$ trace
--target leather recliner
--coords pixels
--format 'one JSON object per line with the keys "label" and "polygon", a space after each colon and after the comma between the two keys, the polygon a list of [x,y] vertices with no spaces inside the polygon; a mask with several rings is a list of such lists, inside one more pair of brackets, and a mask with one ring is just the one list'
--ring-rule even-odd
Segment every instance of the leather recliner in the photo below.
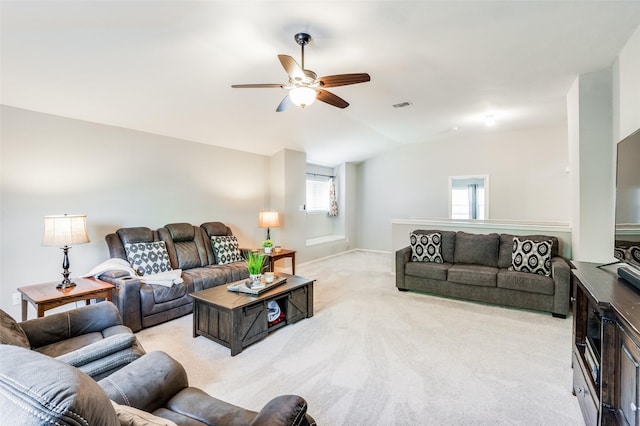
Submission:
{"label": "leather recliner", "polygon": [[147,354],[103,380],[96,382],[76,368],[33,351],[9,345],[0,345],[0,412],[7,424],[34,425],[50,424],[67,425],[105,425],[109,426],[126,425],[212,425],[296,426],[315,425],[313,418],[306,414],[307,402],[299,396],[289,395],[278,396],[267,403],[260,412],[250,411],[219,400],[194,387],[189,387],[185,370],[180,364],[163,352],[152,352]]}
{"label": "leather recliner", "polygon": [[102,274],[99,278],[115,285],[114,301],[121,313],[124,323],[135,332],[179,317],[192,312],[193,308],[192,298],[188,295],[193,292],[243,279],[248,277],[248,271],[243,261],[220,265],[215,257],[211,245],[211,236],[233,236],[231,229],[220,222],[206,222],[199,227],[186,223],[168,224],[156,231],[144,227],[122,228],[105,237],[111,257],[127,260],[125,245],[131,243],[164,241],[172,269],[181,269],[184,282],[170,287],[143,283],[139,277],[130,277],[127,271],[112,271]]}
{"label": "leather recliner", "polygon": [[96,380],[105,377],[142,356],[145,352],[130,329],[123,325],[117,308],[110,302],[102,302],[76,309],[18,323],[4,311],[0,310],[0,343],[31,349],[76,367]]}

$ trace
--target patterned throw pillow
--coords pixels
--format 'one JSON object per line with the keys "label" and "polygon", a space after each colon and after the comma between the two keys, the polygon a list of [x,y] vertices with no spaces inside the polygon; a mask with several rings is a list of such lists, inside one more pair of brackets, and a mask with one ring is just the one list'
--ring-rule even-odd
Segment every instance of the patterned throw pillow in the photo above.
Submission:
{"label": "patterned throw pillow", "polygon": [[169,258],[164,241],[157,242],[137,243],[129,243],[125,244],[125,251],[129,262],[134,270],[141,276],[166,272],[172,270]]}
{"label": "patterned throw pillow", "polygon": [[239,249],[237,240],[235,236],[211,236],[213,251],[218,264],[227,264],[244,260]]}
{"label": "patterned throw pillow", "polygon": [[411,261],[418,262],[424,262],[443,263],[443,258],[441,252],[441,233],[423,234],[410,233],[410,243],[412,251]]}
{"label": "patterned throw pillow", "polygon": [[528,239],[522,240],[515,236],[513,240],[512,260],[512,264],[508,269],[511,271],[528,272],[546,276],[551,276],[551,256],[552,240],[536,242]]}

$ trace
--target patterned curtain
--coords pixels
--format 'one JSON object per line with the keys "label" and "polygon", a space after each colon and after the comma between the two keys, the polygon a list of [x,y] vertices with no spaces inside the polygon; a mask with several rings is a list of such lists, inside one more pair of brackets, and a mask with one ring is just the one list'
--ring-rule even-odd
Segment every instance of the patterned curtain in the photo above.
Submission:
{"label": "patterned curtain", "polygon": [[338,216],[338,208],[336,192],[335,178],[330,178],[329,183],[329,210],[328,214],[330,217],[334,217]]}

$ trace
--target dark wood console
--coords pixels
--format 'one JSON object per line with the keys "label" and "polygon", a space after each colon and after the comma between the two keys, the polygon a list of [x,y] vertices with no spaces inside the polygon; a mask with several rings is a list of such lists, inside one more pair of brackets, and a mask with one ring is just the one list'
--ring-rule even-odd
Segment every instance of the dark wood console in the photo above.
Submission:
{"label": "dark wood console", "polygon": [[574,339],[572,361],[574,371],[573,390],[578,399],[586,425],[605,425],[640,426],[640,291],[624,281],[617,278],[615,272],[598,268],[596,263],[572,262],[575,268],[572,272],[573,278],[573,335]]}

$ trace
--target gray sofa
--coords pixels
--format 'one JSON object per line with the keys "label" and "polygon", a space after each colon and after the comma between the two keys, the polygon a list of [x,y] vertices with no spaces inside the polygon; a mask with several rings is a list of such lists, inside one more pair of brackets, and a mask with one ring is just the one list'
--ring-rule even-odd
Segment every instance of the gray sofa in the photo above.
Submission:
{"label": "gray sofa", "polygon": [[258,412],[247,410],[217,399],[194,387],[190,387],[185,370],[180,364],[163,352],[152,352],[147,354],[108,377],[96,382],[76,368],[26,349],[8,345],[0,345],[0,410],[4,425],[123,425],[178,425],[193,426],[200,425],[223,426],[298,426],[315,425],[314,419],[306,413],[307,403],[302,397],[294,395],[283,395],[273,398]]}
{"label": "gray sofa", "polygon": [[[396,251],[395,259],[397,288],[402,291],[412,290],[450,297],[515,307],[551,312],[554,317],[566,318],[569,309],[570,277],[570,268],[568,263],[558,255],[558,238],[541,235],[517,236],[509,234],[472,234],[459,231],[417,230],[412,233],[418,236],[440,234],[439,250],[442,263],[411,260],[414,253],[411,245]],[[513,265],[514,236],[521,241],[529,240],[538,243],[546,241],[552,241],[549,266],[550,276],[535,273],[510,270]]]}
{"label": "gray sofa", "polygon": [[172,269],[181,269],[184,282],[170,287],[143,283],[138,277],[130,277],[129,273],[124,271],[112,271],[102,274],[99,278],[115,285],[113,300],[120,311],[124,324],[135,331],[165,322],[192,312],[193,303],[189,293],[247,278],[249,273],[243,260],[221,265],[213,252],[211,238],[216,236],[229,237],[233,235],[231,229],[221,222],[207,222],[199,226],[183,223],[168,224],[156,231],[146,227],[122,228],[105,237],[111,257],[127,260],[125,245],[129,243],[141,243],[164,242]]}
{"label": "gray sofa", "polygon": [[130,329],[122,324],[121,318],[115,305],[110,302],[103,302],[19,323],[0,309],[0,343],[29,349],[59,360],[76,367],[96,380],[106,377],[121,368],[142,356],[145,352]]}

